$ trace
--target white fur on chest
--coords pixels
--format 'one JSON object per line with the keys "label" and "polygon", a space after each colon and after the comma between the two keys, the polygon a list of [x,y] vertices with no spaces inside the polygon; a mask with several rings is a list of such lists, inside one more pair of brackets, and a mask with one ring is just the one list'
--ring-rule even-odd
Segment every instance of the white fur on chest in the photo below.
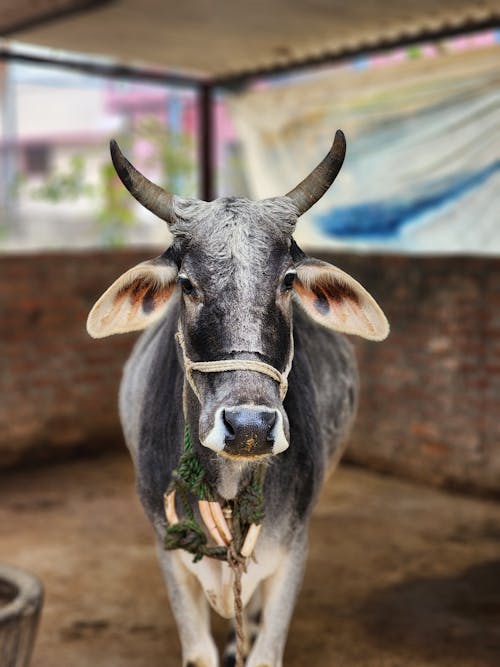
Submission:
{"label": "white fur on chest", "polygon": [[[193,555],[179,549],[178,553],[183,565],[196,576],[212,608],[221,616],[225,618],[234,618],[234,608],[233,589],[234,575],[228,563],[205,557],[200,561],[193,563]],[[266,543],[262,541],[255,550],[255,560],[249,559],[247,563],[247,571],[242,576],[242,604],[246,606],[260,582],[275,572],[284,555],[283,551],[275,544]]]}

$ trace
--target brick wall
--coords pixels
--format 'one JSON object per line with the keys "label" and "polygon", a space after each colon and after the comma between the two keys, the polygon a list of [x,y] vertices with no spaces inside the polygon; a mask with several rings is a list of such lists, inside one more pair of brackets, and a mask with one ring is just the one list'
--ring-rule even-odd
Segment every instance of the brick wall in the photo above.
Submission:
{"label": "brick wall", "polygon": [[374,257],[342,256],[339,264],[363,283],[381,304],[391,324],[391,336],[383,343],[372,343],[356,339],[362,386],[360,411],[348,452],[348,459],[382,470],[399,473],[439,485],[500,494],[500,258],[463,258]]}
{"label": "brick wall", "polygon": [[[337,263],[366,286],[383,307],[392,325],[391,337],[383,344],[356,340],[362,383],[360,411],[347,456],[350,460],[438,484],[496,493],[500,490],[499,404],[500,388],[500,259],[458,258],[416,258],[340,255]],[[0,467],[42,460],[122,445],[117,416],[117,390],[121,369],[135,338],[134,334],[93,341],[85,333],[85,319],[96,298],[123,271],[157,252],[143,250],[10,256],[0,257],[0,367]]]}
{"label": "brick wall", "polygon": [[135,337],[131,335],[117,336],[111,339],[93,341],[86,333],[85,323],[88,312],[105,287],[126,269],[152,254],[148,252],[102,252],[4,256],[0,258],[0,343],[3,357],[0,379],[0,465],[11,465],[19,461],[32,462],[68,455],[75,452],[97,450],[122,445],[117,412],[117,389],[122,367]]}

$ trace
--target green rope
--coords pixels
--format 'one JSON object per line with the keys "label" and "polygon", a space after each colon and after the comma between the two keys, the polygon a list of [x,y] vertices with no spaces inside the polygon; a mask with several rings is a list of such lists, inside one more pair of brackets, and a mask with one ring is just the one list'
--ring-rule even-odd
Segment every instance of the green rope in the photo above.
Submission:
{"label": "green rope", "polygon": [[184,519],[178,523],[169,527],[165,539],[165,549],[174,549],[181,548],[196,555],[199,553],[201,547],[205,545],[207,540],[206,535],[197,522],[192,519]]}
{"label": "green rope", "polygon": [[177,476],[183,481],[189,491],[199,499],[211,501],[215,499],[210,487],[205,481],[205,472],[197,455],[194,451],[191,441],[189,426],[186,424],[184,432],[184,451],[180,458],[178,467],[176,471]]}
{"label": "green rope", "polygon": [[265,468],[261,465],[252,478],[250,482],[241,492],[237,498],[236,502],[238,509],[239,517],[242,524],[249,525],[253,523],[260,524],[264,517],[264,500],[263,487]]}
{"label": "green rope", "polygon": [[[184,449],[177,468],[173,473],[167,494],[175,490],[179,498],[186,516],[176,524],[167,527],[164,543],[165,550],[183,549],[194,555],[194,563],[206,556],[227,561],[229,560],[227,547],[207,547],[207,538],[205,532],[196,519],[190,501],[189,494],[194,495],[198,500],[217,501],[217,496],[205,479],[205,471],[192,445],[188,423],[184,431]],[[242,547],[244,536],[251,523],[260,524],[264,517],[264,481],[266,469],[265,465],[260,465],[255,470],[248,484],[243,488],[234,501],[228,503],[232,510],[232,531],[233,535],[232,556],[234,560],[234,553],[239,554]]]}

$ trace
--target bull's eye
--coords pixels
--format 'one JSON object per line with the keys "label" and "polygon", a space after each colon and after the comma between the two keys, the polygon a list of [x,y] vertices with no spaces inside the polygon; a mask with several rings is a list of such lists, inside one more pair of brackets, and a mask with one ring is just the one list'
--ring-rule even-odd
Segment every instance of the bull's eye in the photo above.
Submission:
{"label": "bull's eye", "polygon": [[293,284],[297,276],[296,272],[289,272],[284,276],[283,283],[283,288],[285,291],[289,291],[293,288]]}
{"label": "bull's eye", "polygon": [[179,275],[178,280],[184,293],[188,295],[191,295],[194,291],[194,287],[190,280],[185,276],[183,275]]}

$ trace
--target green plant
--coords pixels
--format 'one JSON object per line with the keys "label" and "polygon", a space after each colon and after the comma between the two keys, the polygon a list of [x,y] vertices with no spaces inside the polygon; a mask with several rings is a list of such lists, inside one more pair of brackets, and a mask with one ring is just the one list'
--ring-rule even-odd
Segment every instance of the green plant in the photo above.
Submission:
{"label": "green plant", "polygon": [[[43,200],[54,203],[58,203],[62,201],[73,201],[83,196],[91,196],[95,193],[92,185],[85,182],[85,160],[82,155],[76,154],[71,157],[68,171],[64,172],[57,172],[50,174],[44,182],[39,186],[31,190],[30,194],[34,199]],[[25,177],[19,181],[21,187],[26,180]]]}
{"label": "green plant", "polygon": [[187,132],[174,132],[164,126],[157,118],[151,117],[142,120],[137,129],[137,135],[146,140],[153,146],[153,154],[147,162],[147,166],[160,168],[162,176],[161,186],[168,191],[184,196],[193,196],[195,188],[195,171],[193,157],[193,138]]}
{"label": "green plant", "polygon": [[106,163],[100,166],[100,195],[101,205],[97,215],[97,222],[101,232],[101,238],[104,243],[115,247],[124,245],[126,241],[126,230],[133,226],[134,221],[134,217],[131,210],[131,200],[129,194],[118,179],[111,163]]}
{"label": "green plant", "polygon": [[[35,199],[55,203],[66,201],[75,201],[82,197],[89,197],[98,200],[96,220],[101,240],[105,245],[121,246],[126,243],[128,230],[134,226],[134,217],[132,209],[133,200],[120,182],[109,159],[98,167],[99,173],[98,184],[88,183],[85,155],[75,153],[71,158],[67,170],[51,173],[42,184],[30,189],[26,175],[20,173],[15,184],[17,193],[26,189],[29,196]],[[193,147],[192,137],[185,133],[176,133],[166,128],[157,118],[144,118],[135,130],[133,138],[146,140],[152,147],[151,156],[146,162],[146,167],[160,170],[162,177],[160,185],[171,192],[187,196],[193,194],[195,170],[192,157]],[[120,146],[130,155],[131,133],[126,136],[117,137]]]}

